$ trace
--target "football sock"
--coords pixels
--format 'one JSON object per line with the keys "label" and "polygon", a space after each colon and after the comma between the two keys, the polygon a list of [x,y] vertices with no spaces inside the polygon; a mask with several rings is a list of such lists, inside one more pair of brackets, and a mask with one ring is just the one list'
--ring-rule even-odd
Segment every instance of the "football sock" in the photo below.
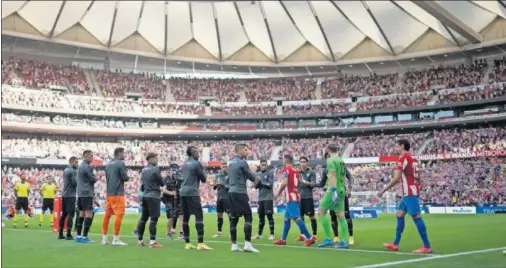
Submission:
{"label": "football sock", "polygon": [[274,235],[274,229],[275,229],[273,216],[272,214],[268,214],[267,216],[269,224],[270,230],[270,234],[273,235]]}
{"label": "football sock", "polygon": [[44,215],[42,212],[39,216],[40,225],[41,224],[42,224],[44,220]]}
{"label": "football sock", "polygon": [[91,225],[91,218],[86,217],[84,221],[83,236],[86,237],[88,236],[88,233],[90,229]]}
{"label": "football sock", "polygon": [[287,236],[291,226],[291,221],[285,219],[284,223],[283,232],[281,240],[286,241]]}
{"label": "football sock", "polygon": [[145,221],[141,219],[138,224],[137,228],[138,234],[138,240],[141,241],[143,240],[143,236],[145,229],[146,221]]}
{"label": "football sock", "polygon": [[224,223],[223,217],[218,217],[217,222],[217,224],[218,232],[222,232],[223,221]]}
{"label": "football sock", "polygon": [[245,241],[249,242],[251,241],[252,227],[252,215],[250,214],[246,214],[248,215],[244,215],[245,221],[244,227]]}
{"label": "football sock", "polygon": [[16,213],[18,212],[14,213],[13,220],[13,224],[16,225],[17,223],[18,217],[18,213]]}
{"label": "football sock", "polygon": [[323,215],[319,217],[321,225],[322,225],[325,234],[325,238],[328,239],[332,239],[331,234],[330,228],[331,229],[328,217],[325,215]]}
{"label": "football sock", "polygon": [[346,220],[347,222],[349,234],[349,236],[353,236],[353,220],[352,222],[351,218],[347,218]]}
{"label": "football sock", "polygon": [[76,228],[77,236],[81,236],[82,230],[84,219],[84,217],[79,217],[79,219],[77,221]]}
{"label": "football sock", "polygon": [[310,219],[311,221],[312,233],[314,233],[312,234],[316,236],[317,234],[317,222],[315,218]]}
{"label": "football sock", "polygon": [[414,221],[415,224],[422,240],[425,248],[430,248],[431,246],[428,239],[428,238],[426,226],[423,219],[421,217],[419,218],[415,218]]}
{"label": "football sock", "polygon": [[204,242],[204,230],[203,215],[204,214],[200,213],[196,215],[195,216],[195,226],[197,231],[198,239],[198,243],[200,243],[200,244]]}
{"label": "football sock", "polygon": [[298,226],[301,232],[307,239],[311,238],[311,236],[303,220],[301,219],[299,219],[296,223]]}
{"label": "football sock", "polygon": [[50,216],[50,220],[51,224],[52,224],[54,220],[54,216],[52,212],[49,216]]}
{"label": "football sock", "polygon": [[344,217],[338,219],[341,231],[342,236],[341,237],[341,242],[345,242],[348,243],[349,235],[348,226],[346,222],[346,218]]}
{"label": "football sock", "polygon": [[404,217],[397,217],[397,221],[396,234],[395,239],[393,243],[394,245],[398,245],[400,243],[402,232],[404,231],[405,223]]}
{"label": "football sock", "polygon": [[259,216],[259,221],[258,234],[261,236],[262,235],[265,224],[265,215],[261,214]]}
{"label": "football sock", "polygon": [[24,213],[23,217],[25,225],[29,224],[28,223],[28,214],[26,213]]}
{"label": "football sock", "polygon": [[336,221],[332,221],[331,224],[332,229],[334,234],[334,237],[338,237],[339,236],[338,229],[338,225]]}
{"label": "football sock", "polygon": [[70,236],[71,234],[72,229],[73,225],[73,217],[74,215],[72,214],[68,214],[67,217],[67,236]]}
{"label": "football sock", "polygon": [[156,239],[157,225],[158,217],[151,217],[150,220],[149,228],[150,236],[150,240],[155,241]]}
{"label": "football sock", "polygon": [[237,228],[238,218],[234,217],[231,217],[230,220],[230,232],[231,240],[232,244],[236,244],[237,236]]}

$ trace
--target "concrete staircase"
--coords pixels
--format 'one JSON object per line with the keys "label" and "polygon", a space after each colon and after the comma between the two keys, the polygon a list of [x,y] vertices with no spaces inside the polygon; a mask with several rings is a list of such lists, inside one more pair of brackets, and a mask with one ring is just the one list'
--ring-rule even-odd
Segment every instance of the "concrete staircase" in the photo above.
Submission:
{"label": "concrete staircase", "polygon": [[429,139],[425,140],[421,147],[417,150],[416,155],[421,155],[430,144],[432,144],[433,140],[433,138],[427,138]]}
{"label": "concrete staircase", "polygon": [[95,76],[95,74],[93,70],[88,69],[84,71],[88,84],[93,90],[94,91],[96,96],[104,97],[102,90],[100,88]]}
{"label": "concrete staircase", "polygon": [[283,115],[283,106],[276,106],[276,115]]}
{"label": "concrete staircase", "polygon": [[321,89],[322,79],[319,79],[318,78],[316,87],[315,92],[315,99],[317,100],[321,100],[322,98],[322,93]]}
{"label": "concrete staircase", "polygon": [[240,91],[239,94],[239,98],[238,102],[247,102],[247,99],[245,91],[243,90],[244,91]]}
{"label": "concrete staircase", "polygon": [[349,109],[349,112],[355,112],[357,109],[357,104],[356,102],[352,102]]}
{"label": "concrete staircase", "polygon": [[205,115],[208,116],[212,116],[212,111],[210,106],[206,106],[205,109]]}
{"label": "concrete staircase", "polygon": [[349,157],[349,156],[352,152],[354,148],[354,144],[355,143],[351,142],[347,144],[343,152],[342,157],[345,158]]}
{"label": "concrete staircase", "polygon": [[282,149],[282,146],[276,146],[273,150],[269,159],[269,160],[273,161],[275,160],[279,160],[279,154]]}
{"label": "concrete staircase", "polygon": [[486,71],[485,72],[483,80],[483,84],[485,84],[485,85],[489,84],[489,75],[493,70],[493,62],[489,62],[489,64]]}
{"label": "concrete staircase", "polygon": [[201,158],[203,162],[209,162],[210,160],[210,151],[211,151],[210,147],[203,147],[202,150],[202,156]]}
{"label": "concrete staircase", "polygon": [[165,81],[166,89],[165,96],[165,100],[168,102],[176,102],[176,100],[171,90],[170,84],[166,79]]}

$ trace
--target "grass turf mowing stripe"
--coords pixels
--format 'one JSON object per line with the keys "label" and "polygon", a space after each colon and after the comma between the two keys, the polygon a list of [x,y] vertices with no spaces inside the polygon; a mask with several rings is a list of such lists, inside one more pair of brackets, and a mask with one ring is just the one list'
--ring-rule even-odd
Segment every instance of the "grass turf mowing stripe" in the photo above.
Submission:
{"label": "grass turf mowing stripe", "polygon": [[450,254],[446,254],[433,256],[429,256],[424,258],[420,258],[408,260],[399,261],[382,263],[370,265],[360,266],[354,268],[367,268],[386,267],[404,264],[427,261],[432,260],[440,259],[449,258],[467,255],[485,253],[495,251],[505,250],[506,248],[506,247],[500,247],[498,248],[494,248],[479,250],[463,252],[456,253]]}
{"label": "grass turf mowing stripe", "polygon": [[[427,254],[423,255],[414,253],[404,252],[396,252],[380,250],[375,250],[353,249],[336,249],[332,247],[330,248],[322,248],[312,247],[298,246],[288,245],[282,246],[278,246],[271,244],[258,244],[254,243],[253,242],[254,246],[265,247],[289,248],[304,249],[330,250],[337,251],[343,251],[358,252],[380,254],[389,254],[400,255],[423,256],[441,256],[436,254]],[[18,231],[35,232],[54,233],[51,231],[42,230],[26,229],[15,229],[3,228],[2,231]],[[206,240],[205,243],[223,243],[230,244],[230,241],[226,241]],[[120,237],[136,238],[135,236],[129,235],[120,235]],[[90,236],[103,236],[100,234],[92,233]]]}

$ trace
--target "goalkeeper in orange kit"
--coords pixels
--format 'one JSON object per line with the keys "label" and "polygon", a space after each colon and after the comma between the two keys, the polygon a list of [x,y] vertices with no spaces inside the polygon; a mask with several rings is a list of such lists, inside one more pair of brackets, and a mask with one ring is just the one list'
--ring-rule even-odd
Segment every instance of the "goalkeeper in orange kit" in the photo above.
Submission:
{"label": "goalkeeper in orange kit", "polygon": [[103,220],[102,231],[103,238],[101,244],[110,244],[107,238],[107,234],[110,218],[113,214],[116,216],[114,224],[114,236],[112,241],[112,245],[124,246],[128,245],[119,239],[119,233],[123,217],[125,213],[125,196],[124,183],[129,180],[126,170],[126,167],[124,161],[124,148],[116,148],[114,151],[114,159],[106,165],[107,198],[106,200],[105,215]]}

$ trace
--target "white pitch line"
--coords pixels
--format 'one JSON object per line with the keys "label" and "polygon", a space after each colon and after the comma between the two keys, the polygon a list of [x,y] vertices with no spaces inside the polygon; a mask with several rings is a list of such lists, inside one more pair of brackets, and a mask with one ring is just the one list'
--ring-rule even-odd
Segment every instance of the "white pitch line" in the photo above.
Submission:
{"label": "white pitch line", "polygon": [[426,257],[422,258],[407,260],[391,262],[382,263],[362,266],[354,267],[357,268],[365,268],[388,267],[398,265],[412,263],[420,262],[439,259],[449,258],[467,255],[485,253],[494,251],[498,251],[506,249],[506,247],[501,247],[499,248],[494,248],[479,250],[463,252],[450,254],[446,254]]}
{"label": "white pitch line", "polygon": [[[435,254],[429,254],[423,255],[414,253],[402,252],[397,252],[378,250],[353,249],[345,249],[325,248],[309,247],[288,245],[282,246],[278,246],[271,244],[264,244],[252,243],[256,246],[268,247],[289,248],[305,249],[322,250],[327,250],[348,252],[358,252],[380,254],[406,255],[415,256],[440,256]],[[42,230],[26,229],[13,229],[3,228],[2,231],[22,231],[35,232],[54,233],[51,231]],[[230,241],[225,241],[207,240],[206,243],[213,243],[230,244]],[[120,235],[121,237],[136,238],[136,236],[128,235]],[[92,233],[89,235],[96,236],[101,236],[101,234]]]}

